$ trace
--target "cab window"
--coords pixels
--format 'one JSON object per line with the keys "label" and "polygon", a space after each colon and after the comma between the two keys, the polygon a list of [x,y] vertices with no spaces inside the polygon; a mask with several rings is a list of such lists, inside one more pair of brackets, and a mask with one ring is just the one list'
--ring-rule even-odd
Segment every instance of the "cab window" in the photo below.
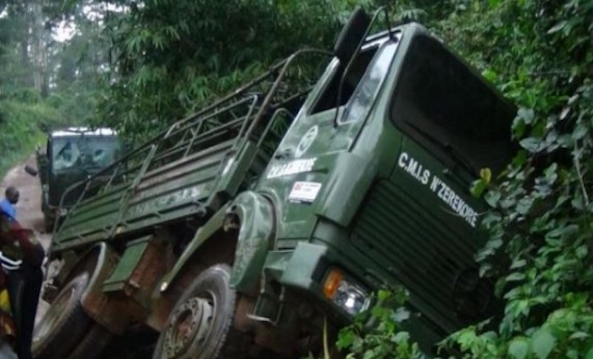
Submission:
{"label": "cab window", "polygon": [[338,95],[342,77],[344,73],[347,63],[340,63],[334,72],[331,79],[319,96],[310,114],[314,114],[345,105],[349,101],[371,62],[377,50],[377,45],[359,53],[349,70],[344,81],[340,98],[338,104]]}
{"label": "cab window", "polygon": [[391,65],[397,48],[397,42],[389,41],[381,47],[355,91],[339,123],[346,123],[364,119],[378,94]]}

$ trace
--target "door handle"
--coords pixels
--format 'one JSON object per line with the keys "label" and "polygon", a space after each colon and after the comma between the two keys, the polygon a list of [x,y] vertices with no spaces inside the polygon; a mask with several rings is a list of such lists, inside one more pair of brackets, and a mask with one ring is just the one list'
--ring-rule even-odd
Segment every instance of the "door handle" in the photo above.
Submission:
{"label": "door handle", "polygon": [[277,153],[274,157],[274,159],[278,160],[285,159],[291,155],[292,151],[290,149],[286,149]]}

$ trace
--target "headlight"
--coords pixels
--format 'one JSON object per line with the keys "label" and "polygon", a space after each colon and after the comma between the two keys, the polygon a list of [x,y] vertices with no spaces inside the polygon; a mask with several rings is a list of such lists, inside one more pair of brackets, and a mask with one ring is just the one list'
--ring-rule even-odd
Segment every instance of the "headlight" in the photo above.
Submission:
{"label": "headlight", "polygon": [[329,273],[324,281],[323,290],[324,295],[351,315],[355,315],[369,308],[370,299],[366,291],[360,286],[354,283],[350,279],[345,277],[341,271],[337,269],[333,269]]}

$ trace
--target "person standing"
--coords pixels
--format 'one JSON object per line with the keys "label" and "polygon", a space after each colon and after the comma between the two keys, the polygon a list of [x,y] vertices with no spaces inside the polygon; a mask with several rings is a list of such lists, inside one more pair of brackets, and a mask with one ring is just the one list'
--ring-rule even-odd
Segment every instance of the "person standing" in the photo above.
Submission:
{"label": "person standing", "polygon": [[16,221],[16,210],[15,206],[18,202],[19,198],[19,191],[13,186],[9,186],[5,191],[5,197],[0,203],[0,210],[7,216],[10,221]]}
{"label": "person standing", "polygon": [[[15,206],[19,199],[19,192],[15,187],[11,186],[5,190],[5,199],[0,202],[0,264],[4,281],[0,286],[0,290],[6,289],[8,296],[9,306],[2,311],[4,322],[12,325],[14,328],[8,327],[4,328],[4,333],[0,332],[5,337],[16,337],[14,345],[16,353],[19,359],[33,359],[31,351],[32,339],[36,313],[43,277],[43,273],[41,268],[45,254],[44,249],[35,237],[34,231],[22,227],[16,218],[16,211]],[[12,318],[5,318],[8,310]],[[0,348],[5,351],[11,349],[5,346]]]}

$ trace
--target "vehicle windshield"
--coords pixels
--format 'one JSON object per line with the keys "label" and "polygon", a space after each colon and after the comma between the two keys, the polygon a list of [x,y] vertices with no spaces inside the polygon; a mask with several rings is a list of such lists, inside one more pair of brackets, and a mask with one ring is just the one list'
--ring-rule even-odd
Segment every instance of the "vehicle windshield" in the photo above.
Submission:
{"label": "vehicle windshield", "polygon": [[120,150],[120,144],[117,137],[113,136],[81,135],[82,136],[64,136],[54,137],[52,141],[52,154],[53,170],[58,171],[74,168],[82,168],[86,170],[99,170],[111,164],[117,157]]}
{"label": "vehicle windshield", "polygon": [[475,174],[482,168],[490,168],[493,173],[498,173],[504,169],[514,154],[514,147],[511,143],[510,127],[515,115],[515,108],[511,105],[468,66],[446,49],[441,43],[427,36],[418,36],[413,41],[405,58],[396,90],[392,110],[392,118],[396,124],[413,139],[442,160],[453,161],[459,166]]}

